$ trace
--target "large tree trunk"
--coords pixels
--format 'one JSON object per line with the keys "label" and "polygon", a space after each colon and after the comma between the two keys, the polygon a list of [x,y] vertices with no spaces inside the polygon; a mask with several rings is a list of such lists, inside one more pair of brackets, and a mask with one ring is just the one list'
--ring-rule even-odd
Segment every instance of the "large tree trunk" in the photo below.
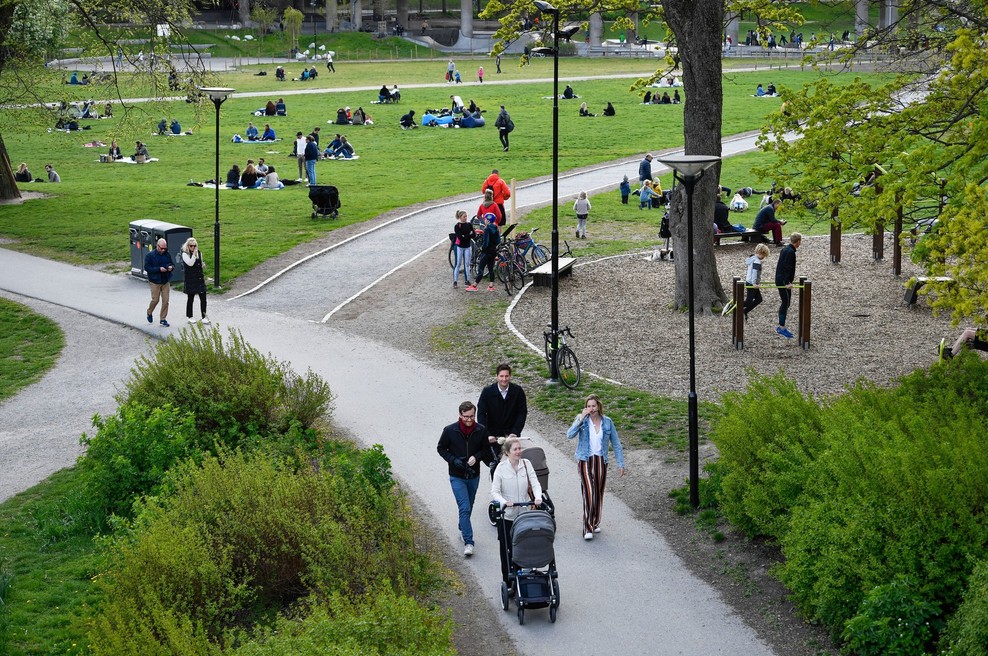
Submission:
{"label": "large tree trunk", "polygon": [[10,200],[22,198],[15,181],[5,144],[0,134],[0,200]]}
{"label": "large tree trunk", "polygon": [[[666,19],[675,36],[683,72],[684,96],[684,141],[686,155],[721,155],[722,93],[721,35],[724,16],[723,0],[662,0]],[[720,164],[707,170],[696,186],[693,198],[694,274],[695,311],[708,313],[712,306],[726,300],[717,270],[713,247],[713,206],[719,187]],[[680,192],[674,195],[670,213],[670,220],[674,246],[676,274],[675,303],[680,309],[689,306],[688,284],[686,204],[685,193],[681,185]]]}
{"label": "large tree trunk", "polygon": [[239,22],[245,27],[251,27],[250,10],[250,0],[239,0]]}

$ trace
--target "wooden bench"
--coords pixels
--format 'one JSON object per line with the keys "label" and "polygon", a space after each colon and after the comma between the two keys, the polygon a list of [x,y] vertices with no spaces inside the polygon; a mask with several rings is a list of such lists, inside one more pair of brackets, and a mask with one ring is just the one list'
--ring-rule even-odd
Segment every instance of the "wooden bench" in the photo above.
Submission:
{"label": "wooden bench", "polygon": [[904,303],[911,308],[917,303],[919,290],[928,282],[951,282],[954,280],[950,277],[944,277],[916,277],[914,284],[907,285],[904,299]]}
{"label": "wooden bench", "polygon": [[747,229],[743,232],[725,232],[714,235],[714,245],[719,247],[721,239],[734,238],[739,238],[741,242],[758,243],[768,243],[768,237],[763,233],[751,229]]}
{"label": "wooden bench", "polygon": [[[546,287],[550,287],[552,283],[552,263],[551,260],[530,271],[535,286]],[[560,278],[571,275],[575,258],[569,257],[560,257],[558,261],[558,274]]]}

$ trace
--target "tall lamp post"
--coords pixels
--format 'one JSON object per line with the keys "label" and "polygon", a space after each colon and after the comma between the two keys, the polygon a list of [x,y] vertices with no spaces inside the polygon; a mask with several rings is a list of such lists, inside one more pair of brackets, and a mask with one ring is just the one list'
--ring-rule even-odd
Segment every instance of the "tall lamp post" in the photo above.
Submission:
{"label": "tall lamp post", "polygon": [[317,9],[318,5],[317,0],[312,0],[311,5],[313,9],[312,19],[313,37],[313,53],[312,58],[313,60],[317,59],[318,55],[317,45],[316,38],[316,27]]}
{"label": "tall lamp post", "polygon": [[[553,20],[553,103],[552,126],[552,202],[551,265],[551,307],[550,316],[551,330],[555,336],[559,326],[558,309],[558,260],[559,244],[558,221],[558,84],[559,9],[544,0],[535,0],[534,4],[543,14],[551,13]],[[558,368],[556,360],[557,339],[553,339],[550,344],[551,353],[550,372],[550,383],[557,384],[559,381]]]}
{"label": "tall lamp post", "polygon": [[680,180],[684,186],[687,194],[687,242],[689,343],[690,385],[688,401],[689,443],[689,484],[690,502],[693,508],[699,507],[698,422],[698,405],[695,378],[695,319],[693,225],[693,196],[696,183],[702,176],[704,171],[719,162],[721,158],[716,156],[692,155],[680,155],[659,158],[659,162],[674,170],[676,178]]}
{"label": "tall lamp post", "polygon": [[215,107],[215,171],[214,180],[216,185],[215,192],[214,248],[214,288],[220,288],[220,235],[219,202],[220,178],[220,106],[235,90],[231,88],[209,87],[200,87],[200,91],[208,95]]}

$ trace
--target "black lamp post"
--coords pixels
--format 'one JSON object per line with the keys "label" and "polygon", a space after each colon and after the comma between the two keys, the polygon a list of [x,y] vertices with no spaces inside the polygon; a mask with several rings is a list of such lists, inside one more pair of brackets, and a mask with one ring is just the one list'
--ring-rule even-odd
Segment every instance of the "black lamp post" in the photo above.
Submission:
{"label": "black lamp post", "polygon": [[686,189],[687,199],[687,256],[688,276],[690,385],[688,401],[689,443],[689,472],[690,502],[693,508],[699,507],[698,422],[698,408],[695,379],[695,318],[693,226],[693,194],[696,183],[702,176],[704,171],[720,161],[720,156],[680,155],[661,158],[658,161],[674,170],[675,177],[681,181]]}
{"label": "black lamp post", "polygon": [[219,207],[220,173],[220,106],[235,90],[231,88],[217,88],[201,87],[200,91],[208,95],[215,107],[216,112],[215,125],[215,173],[214,180],[216,185],[215,194],[214,248],[214,288],[220,288],[220,230]]}
{"label": "black lamp post", "polygon": [[[552,163],[553,167],[552,182],[551,283],[551,305],[550,318],[551,330],[554,336],[559,327],[558,308],[558,263],[559,257],[558,204],[558,82],[559,10],[545,0],[535,0],[534,5],[543,13],[551,13],[553,18],[553,104],[552,127]],[[551,345],[550,383],[558,383],[559,377],[556,359],[557,340],[553,338]]]}

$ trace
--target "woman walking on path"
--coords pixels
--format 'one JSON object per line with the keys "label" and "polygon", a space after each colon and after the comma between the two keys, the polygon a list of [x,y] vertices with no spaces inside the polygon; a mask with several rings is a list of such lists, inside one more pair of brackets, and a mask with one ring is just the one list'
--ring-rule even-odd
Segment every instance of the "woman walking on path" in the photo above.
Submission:
{"label": "woman walking on path", "polygon": [[576,417],[572,425],[567,432],[567,439],[578,438],[576,452],[583,499],[583,525],[584,539],[588,541],[601,531],[600,525],[607,470],[609,448],[613,447],[620,477],[625,474],[623,451],[613,420],[603,414],[603,408],[599,398],[593,394],[588,396],[583,410]]}
{"label": "woman walking on path", "polygon": [[468,220],[466,211],[459,209],[456,213],[457,222],[454,226],[454,236],[455,262],[453,270],[453,289],[458,286],[458,275],[462,265],[465,287],[470,287],[469,269],[470,269],[473,226]]}
{"label": "woman walking on path", "polygon": [[589,214],[592,207],[588,199],[585,191],[581,191],[578,198],[575,202],[573,208],[577,216],[577,222],[576,237],[586,239],[586,227]]}
{"label": "woman walking on path", "polygon": [[519,438],[512,437],[505,440],[503,447],[504,454],[493,475],[491,490],[491,497],[504,509],[504,522],[498,522],[497,528],[500,551],[502,578],[504,582],[510,584],[506,545],[506,541],[510,540],[513,523],[520,511],[514,504],[533,501],[537,505],[542,504],[542,489],[530,460],[521,458],[522,447]]}
{"label": "woman walking on path", "polygon": [[187,296],[186,315],[189,323],[197,322],[193,317],[193,310],[194,298],[198,295],[200,302],[201,322],[207,325],[211,323],[206,315],[207,301],[203,259],[195,238],[190,237],[183,245],[181,249],[184,266],[184,289]]}

